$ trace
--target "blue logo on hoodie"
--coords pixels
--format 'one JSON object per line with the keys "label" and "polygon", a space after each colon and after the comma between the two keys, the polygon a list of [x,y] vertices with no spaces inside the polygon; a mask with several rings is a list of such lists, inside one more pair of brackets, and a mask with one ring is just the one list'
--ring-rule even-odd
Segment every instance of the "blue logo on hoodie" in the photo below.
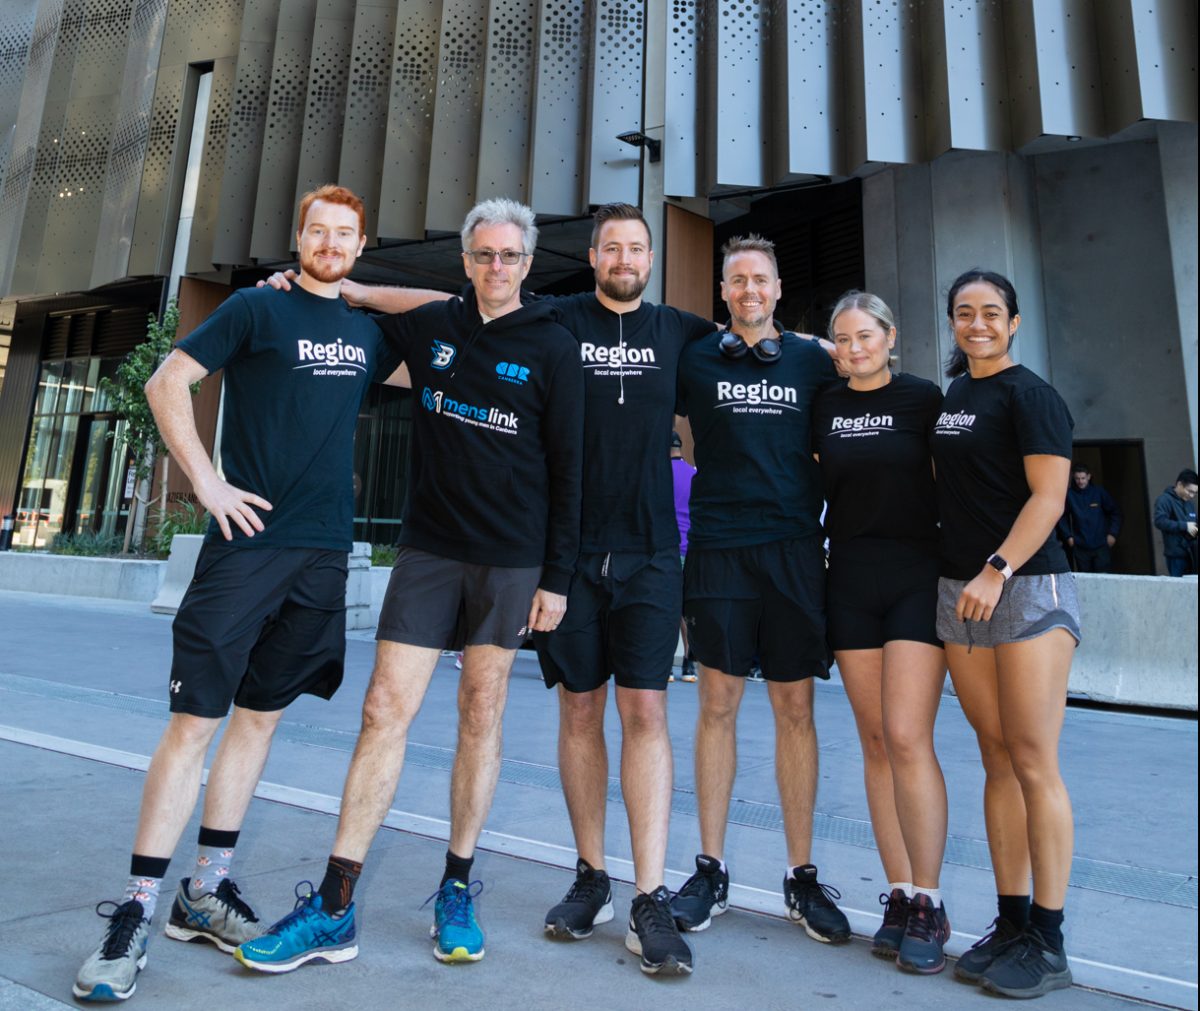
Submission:
{"label": "blue logo on hoodie", "polygon": [[529,368],[514,363],[500,362],[495,367],[496,374],[501,380],[519,385],[523,385],[529,378]]}

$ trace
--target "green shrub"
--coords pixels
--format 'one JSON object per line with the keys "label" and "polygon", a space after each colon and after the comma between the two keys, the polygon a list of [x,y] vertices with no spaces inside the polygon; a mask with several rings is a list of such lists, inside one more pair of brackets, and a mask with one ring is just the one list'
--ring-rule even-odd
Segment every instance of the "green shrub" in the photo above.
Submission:
{"label": "green shrub", "polygon": [[88,531],[75,534],[61,533],[55,535],[47,550],[52,554],[87,557],[97,557],[117,555],[121,553],[123,546],[123,538],[115,536],[107,536]]}
{"label": "green shrub", "polygon": [[146,539],[149,553],[161,558],[169,556],[172,539],[178,534],[203,534],[207,532],[210,518],[209,514],[195,502],[188,499],[182,499],[172,502],[164,519],[155,523],[153,533]]}
{"label": "green shrub", "polygon": [[399,549],[398,545],[392,544],[372,544],[371,549],[371,562],[372,566],[379,566],[390,567],[395,563]]}

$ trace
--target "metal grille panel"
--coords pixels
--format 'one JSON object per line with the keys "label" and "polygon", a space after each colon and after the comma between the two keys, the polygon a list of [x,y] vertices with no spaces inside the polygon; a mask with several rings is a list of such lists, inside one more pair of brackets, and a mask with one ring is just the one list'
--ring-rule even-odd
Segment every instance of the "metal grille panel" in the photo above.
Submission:
{"label": "metal grille panel", "polygon": [[590,51],[588,28],[593,0],[541,0],[539,19],[538,62],[536,70],[536,87],[530,131],[529,197],[531,205],[543,213],[571,215],[584,210],[583,189],[586,132],[587,88],[590,70],[588,59]]}
{"label": "metal grille panel", "polygon": [[642,128],[641,85],[644,69],[643,47],[645,34],[644,5],[640,0],[600,0],[593,8],[592,90],[590,124],[590,145],[588,154],[587,201],[592,204],[620,201],[637,203],[641,152],[614,139],[619,133]]}

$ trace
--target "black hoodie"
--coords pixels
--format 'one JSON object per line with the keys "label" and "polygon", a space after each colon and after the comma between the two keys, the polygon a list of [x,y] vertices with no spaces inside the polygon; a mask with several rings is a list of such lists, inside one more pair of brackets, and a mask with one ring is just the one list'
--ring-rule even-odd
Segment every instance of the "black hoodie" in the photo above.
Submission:
{"label": "black hoodie", "polygon": [[539,586],[553,593],[566,594],[579,545],[583,424],[583,379],[577,345],[551,302],[535,302],[484,324],[473,287],[468,284],[458,298],[426,305],[401,316],[382,316],[377,322],[408,364],[414,397],[410,473],[400,543],[467,563],[506,567],[544,567]]}

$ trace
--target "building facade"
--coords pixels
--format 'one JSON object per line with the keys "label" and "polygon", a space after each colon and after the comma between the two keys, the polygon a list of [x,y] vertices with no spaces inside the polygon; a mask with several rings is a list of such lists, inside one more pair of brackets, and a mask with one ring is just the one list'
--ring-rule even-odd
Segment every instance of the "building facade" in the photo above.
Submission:
{"label": "building facade", "polygon": [[[367,199],[369,244],[356,278],[453,290],[462,282],[455,233],[474,201],[499,194],[529,202],[545,225],[530,284],[547,292],[588,288],[586,214],[613,199],[642,204],[655,227],[658,255],[653,297],[706,313],[714,312],[715,250],[726,235],[754,229],[780,246],[786,323],[814,331],[841,290],[864,285],[892,303],[900,322],[901,368],[934,378],[950,344],[942,303],[949,281],[967,266],[987,266],[1012,276],[1023,303],[1017,355],[1062,391],[1076,419],[1077,450],[1131,517],[1116,561],[1126,571],[1156,571],[1148,502],[1196,457],[1196,5],[1186,0],[918,0],[302,0],[0,0],[0,515],[15,514],[18,542],[37,546],[58,530],[117,530],[128,509],[127,463],[106,437],[117,423],[94,384],[131,346],[177,286],[186,333],[228,290],[292,260],[298,195],[328,180],[348,185]],[[407,402],[381,391],[364,410],[358,442],[360,537],[386,541],[398,515]],[[220,399],[212,392],[197,415],[212,440]]]}

